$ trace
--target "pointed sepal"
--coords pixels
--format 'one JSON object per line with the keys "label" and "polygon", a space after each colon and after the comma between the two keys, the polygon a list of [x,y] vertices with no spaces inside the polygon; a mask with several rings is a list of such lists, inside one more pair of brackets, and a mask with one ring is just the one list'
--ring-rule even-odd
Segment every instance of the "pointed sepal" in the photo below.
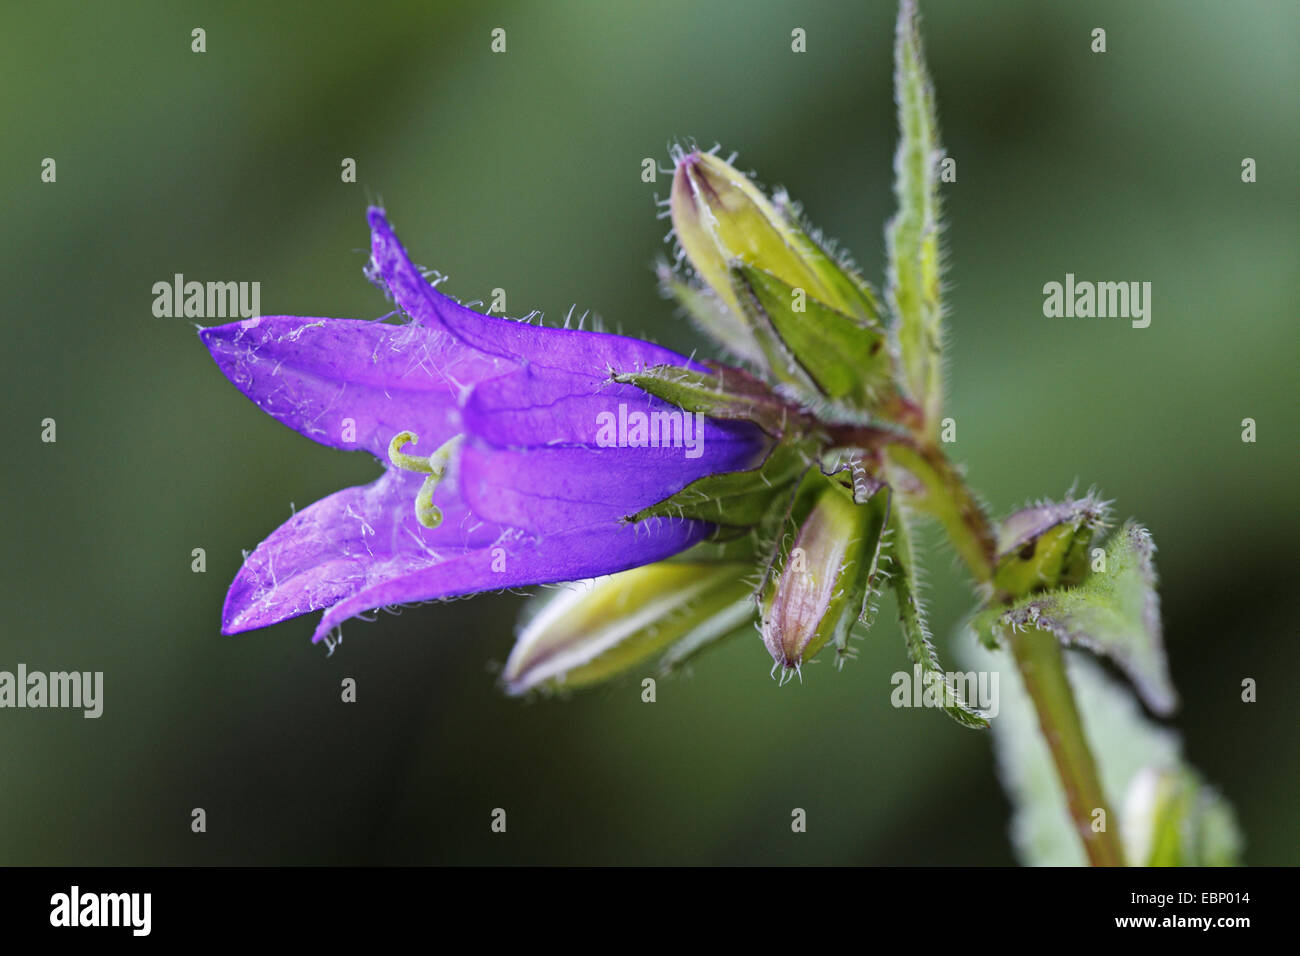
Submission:
{"label": "pointed sepal", "polygon": [[632,372],[611,373],[611,381],[633,385],[654,396],[677,406],[687,412],[700,413],[712,418],[751,421],[772,437],[779,437],[802,421],[800,413],[779,397],[762,381],[742,370],[720,365],[710,365],[708,372],[672,365],[659,365]]}
{"label": "pointed sepal", "polygon": [[695,519],[729,527],[749,527],[761,521],[779,496],[787,494],[793,482],[807,470],[813,450],[804,443],[790,442],[777,445],[759,467],[746,471],[720,473],[700,478],[672,496],[626,518],[631,524],[655,517]]}
{"label": "pointed sepal", "polygon": [[706,286],[687,281],[664,262],[656,270],[662,294],[676,302],[695,328],[722,349],[723,353],[761,372],[770,371],[769,353],[774,347],[770,333],[765,330],[756,331],[749,317],[739,314],[728,306],[714,291]]}
{"label": "pointed sepal", "polygon": [[842,402],[864,410],[878,407],[891,392],[892,360],[884,331],[877,325],[851,317],[816,299],[772,273],[752,266],[738,264],[732,267],[732,282],[741,306],[770,323],[787,351],[809,377],[821,395],[834,402]]}

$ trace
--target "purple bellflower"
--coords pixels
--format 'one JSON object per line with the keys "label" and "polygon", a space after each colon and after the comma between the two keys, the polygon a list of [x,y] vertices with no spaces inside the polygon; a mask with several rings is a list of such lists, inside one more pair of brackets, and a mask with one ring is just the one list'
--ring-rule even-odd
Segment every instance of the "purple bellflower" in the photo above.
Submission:
{"label": "purple bellflower", "polygon": [[367,272],[410,319],[402,324],[349,319],[266,316],[204,329],[199,334],[223,373],[265,413],[317,442],[340,449],[366,449],[385,463],[385,473],[371,485],[340,490],[294,515],[248,556],[229,590],[222,616],[222,632],[234,634],[325,609],[312,640],[323,640],[344,621],[376,608],[607,574],[662,560],[703,540],[714,528],[704,521],[670,517],[627,519],[702,477],[757,468],[768,453],[768,438],[750,422],[695,419],[693,442],[655,441],[621,428],[624,440],[612,443],[600,430],[632,412],[683,414],[678,408],[611,377],[664,365],[704,372],[704,367],[657,345],[619,335],[545,327],[477,313],[439,292],[411,262],[380,208],[368,210],[373,253]]}

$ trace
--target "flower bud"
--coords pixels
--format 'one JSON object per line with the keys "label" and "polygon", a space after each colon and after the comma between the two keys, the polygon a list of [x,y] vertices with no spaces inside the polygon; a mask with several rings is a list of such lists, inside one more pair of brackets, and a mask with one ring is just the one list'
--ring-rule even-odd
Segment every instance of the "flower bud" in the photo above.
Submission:
{"label": "flower bud", "polygon": [[744,564],[664,561],[572,585],[538,600],[531,617],[522,628],[502,675],[508,692],[517,695],[536,688],[573,689],[603,681],[661,654],[672,664],[745,625],[753,617],[753,586],[744,580],[750,566]]}
{"label": "flower bud", "polygon": [[999,526],[994,585],[1004,595],[1017,598],[1040,590],[1078,585],[1086,576],[1088,569],[1088,549],[1096,532],[1107,524],[1109,513],[1107,503],[1090,494],[1079,500],[1068,498],[1062,502],[1042,502],[1009,515]]}
{"label": "flower bud", "polygon": [[696,272],[700,288],[660,277],[666,288],[698,325],[732,354],[741,357],[795,394],[815,395],[858,411],[875,412],[889,417],[899,398],[892,383],[893,355],[887,344],[875,295],[847,261],[830,253],[802,227],[798,211],[782,193],[775,205],[747,178],[713,154],[696,152],[678,155],[670,203],[676,237]]}
{"label": "flower bud", "polygon": [[846,315],[875,322],[879,314],[875,299],[868,286],[843,264],[829,255],[804,230],[785,199],[782,212],[747,178],[715,155],[695,151],[678,157],[670,202],[674,230],[683,248],[702,280],[739,316],[745,312],[737,296],[729,270],[736,260],[770,273],[788,285]]}
{"label": "flower bud", "polygon": [[858,503],[844,472],[828,476],[816,467],[809,470],[798,490],[760,596],[761,634],[776,667],[801,673],[801,665],[833,641],[843,653],[852,624],[863,618],[888,506],[888,490],[881,487],[864,503]]}

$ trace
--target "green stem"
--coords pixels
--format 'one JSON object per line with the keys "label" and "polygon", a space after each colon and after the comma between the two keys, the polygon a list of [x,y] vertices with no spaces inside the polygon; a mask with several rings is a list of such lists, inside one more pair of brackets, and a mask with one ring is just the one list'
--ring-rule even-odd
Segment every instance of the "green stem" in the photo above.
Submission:
{"label": "green stem", "polygon": [[[1035,629],[1012,632],[1009,643],[1027,692],[1036,710],[1040,729],[1049,749],[1064,791],[1072,823],[1092,866],[1124,866],[1121,844],[1113,825],[1118,820],[1110,811],[1084,730],[1073,692],[1066,675],[1062,651],[1055,636]],[[1093,828],[1094,816],[1100,810],[1103,827],[1100,831]]]}
{"label": "green stem", "polygon": [[[1112,824],[1118,819],[1110,812],[1064,664],[1063,652],[1054,636],[1032,629],[1013,633],[1010,640],[1012,654],[1037,714],[1040,730],[1050,752],[1067,801],[1070,818],[1092,866],[1124,866],[1121,844]],[[960,473],[937,446],[927,442],[875,430],[860,429],[859,434],[834,436],[866,448],[885,449],[891,462],[913,476],[918,486],[910,496],[942,523],[956,549],[979,583],[991,583],[997,559],[996,537],[987,516]],[[1094,831],[1093,822],[1095,810],[1103,811],[1104,830]]]}
{"label": "green stem", "polygon": [[825,428],[830,439],[836,446],[857,448],[872,455],[887,454],[891,466],[891,483],[919,509],[936,517],[946,530],[957,552],[979,583],[991,583],[996,555],[996,542],[987,517],[978,501],[968,488],[959,470],[936,445],[912,435],[886,428],[868,426],[836,425]]}
{"label": "green stem", "polygon": [[904,469],[921,484],[920,493],[912,496],[918,506],[936,517],[944,527],[955,549],[977,580],[982,583],[991,581],[996,557],[996,541],[983,508],[967,486],[961,473],[939,448],[929,443],[893,443],[886,448],[890,461]]}

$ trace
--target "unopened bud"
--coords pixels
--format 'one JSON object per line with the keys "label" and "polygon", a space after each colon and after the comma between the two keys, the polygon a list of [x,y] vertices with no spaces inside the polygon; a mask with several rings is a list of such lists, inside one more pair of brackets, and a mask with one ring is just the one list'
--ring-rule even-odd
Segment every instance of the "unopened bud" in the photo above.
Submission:
{"label": "unopened bud", "polygon": [[764,643],[783,675],[797,670],[831,642],[844,650],[851,626],[863,617],[871,579],[875,572],[880,538],[887,515],[888,491],[882,487],[867,503],[857,503],[846,473],[827,476],[817,467],[811,468],[798,489],[773,563],[760,596],[761,630]]}
{"label": "unopened bud", "polygon": [[780,210],[746,177],[729,164],[709,153],[695,151],[678,157],[671,197],[672,220],[680,243],[702,280],[739,314],[745,312],[733,289],[729,270],[736,261],[769,272],[792,287],[846,315],[875,321],[879,313],[869,287],[829,254],[806,233],[790,209]]}
{"label": "unopened bud", "polygon": [[797,210],[782,193],[776,205],[734,167],[711,153],[678,154],[670,203],[675,233],[702,286],[697,289],[669,280],[664,285],[701,327],[731,353],[744,358],[782,384],[872,412],[895,397],[889,385],[894,360],[886,346],[875,295],[847,261],[834,256],[803,228]]}
{"label": "unopened bud", "polygon": [[1107,503],[1090,494],[1081,499],[1068,498],[1062,502],[1043,502],[1021,510],[1004,519],[999,528],[994,586],[1005,596],[1017,598],[1045,589],[1075,586],[1086,577],[1088,569],[1088,549],[1096,532],[1107,524],[1109,513]]}
{"label": "unopened bud", "polygon": [[674,662],[745,625],[753,616],[753,586],[744,580],[749,565],[730,563],[699,563],[666,561],[575,584],[540,601],[533,615],[523,627],[502,674],[509,694],[520,694],[536,688],[573,689],[600,682],[663,654]]}

